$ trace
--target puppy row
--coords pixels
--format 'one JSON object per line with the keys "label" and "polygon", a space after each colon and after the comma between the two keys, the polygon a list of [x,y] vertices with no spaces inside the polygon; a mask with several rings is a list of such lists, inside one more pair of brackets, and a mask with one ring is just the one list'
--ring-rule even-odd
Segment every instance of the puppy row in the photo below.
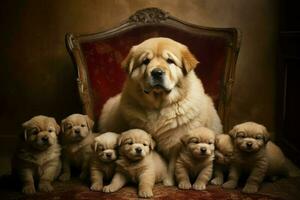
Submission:
{"label": "puppy row", "polygon": [[[144,130],[134,129],[119,134],[108,132],[96,137],[92,133],[93,122],[86,115],[74,114],[63,120],[61,125],[62,133],[59,137],[62,148],[62,157],[61,148],[57,141],[57,136],[61,129],[53,118],[42,116],[37,116],[23,124],[24,130],[23,139],[18,148],[13,160],[13,172],[17,173],[22,183],[22,191],[27,194],[35,193],[35,179],[40,191],[49,191],[53,190],[51,182],[59,176],[59,180],[64,181],[69,180],[71,175],[71,166],[79,167],[81,179],[87,177],[90,171],[91,190],[107,192],[113,192],[119,190],[128,182],[138,183],[138,194],[141,198],[154,196],[152,190],[155,183],[166,181],[167,168],[164,159],[154,150],[155,142]],[[187,133],[181,138],[181,149],[177,156],[175,170],[175,175],[179,189],[189,189],[204,190],[210,179],[212,184],[219,185],[223,184],[223,188],[236,188],[240,174],[244,172],[251,173],[243,190],[250,193],[258,190],[259,185],[266,176],[290,175],[285,158],[280,149],[273,143],[269,141],[269,136],[265,127],[256,123],[248,122],[234,127],[228,135],[215,133],[207,128],[201,127]],[[224,183],[224,173],[229,170],[228,180]],[[103,187],[105,181],[112,181],[108,185]]]}

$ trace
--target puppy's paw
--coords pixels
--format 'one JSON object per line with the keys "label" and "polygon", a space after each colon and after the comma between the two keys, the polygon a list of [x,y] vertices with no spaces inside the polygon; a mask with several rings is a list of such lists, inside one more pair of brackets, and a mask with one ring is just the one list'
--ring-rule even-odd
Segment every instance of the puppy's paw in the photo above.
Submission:
{"label": "puppy's paw", "polygon": [[31,185],[32,184],[28,185],[25,185],[22,189],[22,193],[29,195],[32,194],[36,193],[36,192],[35,188],[33,184]]}
{"label": "puppy's paw", "polygon": [[242,192],[247,193],[256,193],[258,190],[258,185],[252,184],[246,184],[243,189]]}
{"label": "puppy's paw", "polygon": [[199,190],[205,190],[206,188],[206,184],[202,182],[198,182],[194,183],[192,187],[194,188],[192,189]]}
{"label": "puppy's paw", "polygon": [[223,178],[221,177],[215,177],[215,178],[211,180],[211,184],[216,185],[222,185],[223,183]]}
{"label": "puppy's paw", "polygon": [[222,185],[223,188],[228,189],[233,189],[237,187],[237,182],[232,180],[230,180],[226,182]]}
{"label": "puppy's paw", "polygon": [[153,197],[153,191],[150,189],[140,189],[138,193],[138,196],[142,198],[148,198]]}
{"label": "puppy's paw", "polygon": [[68,173],[64,173],[59,176],[59,180],[63,182],[66,181],[70,180],[70,174]]}
{"label": "puppy's paw", "polygon": [[175,184],[174,179],[170,177],[167,177],[167,178],[163,180],[163,185],[168,186],[174,186]]}
{"label": "puppy's paw", "polygon": [[92,191],[101,191],[103,189],[103,185],[100,183],[93,183],[90,188]]}
{"label": "puppy's paw", "polygon": [[117,191],[119,189],[116,188],[112,185],[106,185],[108,186],[104,186],[102,191],[106,193],[109,193]]}
{"label": "puppy's paw", "polygon": [[191,189],[191,187],[192,187],[190,182],[188,181],[181,181],[180,183],[179,181],[178,188],[183,189]]}
{"label": "puppy's paw", "polygon": [[40,182],[39,187],[38,185],[39,191],[44,192],[49,192],[53,191],[53,188],[50,182],[46,181],[48,182]]}

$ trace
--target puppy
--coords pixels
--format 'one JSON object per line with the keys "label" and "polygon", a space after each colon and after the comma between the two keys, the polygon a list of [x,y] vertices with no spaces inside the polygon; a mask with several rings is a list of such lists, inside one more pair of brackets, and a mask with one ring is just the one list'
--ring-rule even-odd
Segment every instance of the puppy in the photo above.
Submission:
{"label": "puppy", "polygon": [[22,124],[24,131],[22,135],[22,139],[20,142],[12,160],[12,172],[17,175],[22,183],[22,192],[26,194],[32,194],[36,192],[34,180],[38,181],[38,187],[39,191],[48,192],[53,190],[51,183],[59,174],[61,168],[60,155],[60,146],[57,142],[57,136],[60,131],[60,127],[56,122],[54,118],[40,115],[34,117]]}
{"label": "puppy", "polygon": [[77,114],[73,114],[62,120],[61,126],[62,128],[61,141],[63,146],[62,157],[62,173],[59,178],[60,181],[66,181],[70,179],[71,173],[71,166],[73,166],[80,170],[81,170],[80,177],[81,179],[85,179],[87,177],[89,169],[89,162],[92,152],[91,145],[94,139],[92,132],[92,130],[94,123],[87,115]]}
{"label": "puppy", "polygon": [[257,192],[261,183],[266,176],[275,176],[288,175],[288,170],[285,157],[280,148],[270,141],[269,140],[269,134],[266,128],[262,125],[252,122],[247,122],[234,126],[233,129],[228,134],[233,138],[234,148],[234,159],[230,169],[228,181],[223,184],[223,187],[226,188],[232,189],[236,187],[241,173],[245,172],[250,174],[244,187],[242,191],[246,193],[253,193]]}
{"label": "puppy", "polygon": [[[175,175],[180,189],[190,189],[191,187],[196,190],[202,190],[206,189],[206,185],[211,178],[213,170],[214,150],[215,133],[209,129],[204,127],[200,127],[191,131],[186,135],[181,138],[182,144],[181,150],[176,160],[175,167]],[[195,181],[193,185],[191,185],[190,178]]]}
{"label": "puppy", "polygon": [[215,146],[215,151],[214,170],[214,179],[210,180],[213,185],[222,185],[224,182],[224,172],[228,173],[229,167],[231,162],[233,158],[233,153],[234,149],[232,141],[229,135],[227,134],[218,134],[216,135]]}
{"label": "puppy", "polygon": [[117,144],[117,140],[119,136],[120,135],[112,132],[108,132],[103,134],[102,134],[94,139],[94,143],[92,145],[93,153],[90,164],[91,185],[90,189],[94,191],[101,191],[103,187],[103,179],[106,180],[111,180],[115,172],[115,169],[116,165],[114,161],[117,159],[117,154],[116,150]]}
{"label": "puppy", "polygon": [[118,140],[120,158],[116,162],[117,164],[116,173],[113,178],[111,183],[103,188],[103,192],[115,192],[121,188],[129,181],[133,182],[138,184],[138,197],[148,198],[153,196],[153,191],[152,191],[154,184],[165,180],[167,173],[167,169],[165,161],[161,158],[159,154],[154,151],[155,143],[149,134],[144,131],[140,129],[131,129],[121,134]]}

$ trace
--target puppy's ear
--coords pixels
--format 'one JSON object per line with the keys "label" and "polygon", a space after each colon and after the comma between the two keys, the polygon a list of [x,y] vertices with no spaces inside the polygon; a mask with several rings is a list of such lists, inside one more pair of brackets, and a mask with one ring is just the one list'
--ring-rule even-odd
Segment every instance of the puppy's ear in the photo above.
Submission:
{"label": "puppy's ear", "polygon": [[236,138],[237,130],[237,129],[238,128],[234,127],[229,131],[228,135],[232,137],[232,138]]}
{"label": "puppy's ear", "polygon": [[270,134],[267,129],[263,126],[263,135],[264,143],[267,144],[270,139]]}
{"label": "puppy's ear", "polygon": [[118,147],[121,146],[122,142],[123,142],[123,138],[122,135],[120,135],[117,140],[117,145]]}
{"label": "puppy's ear", "polygon": [[150,149],[153,150],[154,150],[154,149],[156,145],[156,143],[152,137],[151,138],[150,145]]}
{"label": "puppy's ear", "polygon": [[92,130],[94,125],[94,121],[91,119],[90,119],[88,115],[85,115],[86,120],[89,130],[93,131]]}
{"label": "puppy's ear", "polygon": [[199,62],[192,53],[191,53],[187,47],[184,47],[181,53],[182,53],[182,61],[185,74],[186,74],[196,68],[196,67]]}
{"label": "puppy's ear", "polygon": [[133,55],[134,55],[135,47],[136,46],[133,46],[127,56],[123,61],[122,64],[121,63],[123,69],[129,74],[131,74],[132,70],[133,71],[135,63],[135,59]]}
{"label": "puppy's ear", "polygon": [[96,152],[98,147],[98,144],[95,140],[91,145],[92,150],[95,152]]}
{"label": "puppy's ear", "polygon": [[51,116],[51,119],[53,122],[55,126],[55,129],[57,136],[60,132],[60,127],[57,123],[54,117],[53,119]]}
{"label": "puppy's ear", "polygon": [[21,139],[24,141],[26,141],[28,136],[27,130],[29,125],[30,125],[30,120],[25,122],[22,124],[23,131],[24,130],[22,134],[21,135]]}
{"label": "puppy's ear", "polygon": [[63,134],[65,131],[65,127],[66,119],[63,119],[61,122],[61,130]]}

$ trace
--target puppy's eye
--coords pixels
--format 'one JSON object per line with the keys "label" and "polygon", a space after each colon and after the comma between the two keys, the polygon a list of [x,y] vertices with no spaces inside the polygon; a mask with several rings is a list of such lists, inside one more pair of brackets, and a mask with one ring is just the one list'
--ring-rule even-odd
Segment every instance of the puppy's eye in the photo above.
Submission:
{"label": "puppy's eye", "polygon": [[81,127],[85,127],[86,125],[85,124],[81,124]]}
{"label": "puppy's eye", "polygon": [[142,145],[147,146],[147,144],[145,143]]}
{"label": "puppy's eye", "polygon": [[131,145],[134,143],[131,141],[130,141],[126,144]]}
{"label": "puppy's eye", "polygon": [[68,126],[67,124],[67,129],[71,129],[72,127],[73,126],[69,124]]}
{"label": "puppy's eye", "polygon": [[30,131],[32,135],[36,135],[40,132],[35,128]]}
{"label": "puppy's eye", "polygon": [[209,141],[211,142],[208,142],[209,145],[213,144],[213,142]]}
{"label": "puppy's eye", "polygon": [[54,131],[51,129],[48,130],[49,134],[50,133]]}
{"label": "puppy's eye", "polygon": [[170,58],[168,58],[167,61],[168,64],[175,64],[174,60]]}
{"label": "puppy's eye", "polygon": [[258,135],[254,138],[258,139],[262,139],[264,138],[260,135]]}
{"label": "puppy's eye", "polygon": [[148,58],[145,58],[142,63],[142,64],[147,65],[151,62],[150,61]]}
{"label": "puppy's eye", "polygon": [[245,133],[243,132],[238,132],[237,135],[237,137],[244,138],[245,138]]}

